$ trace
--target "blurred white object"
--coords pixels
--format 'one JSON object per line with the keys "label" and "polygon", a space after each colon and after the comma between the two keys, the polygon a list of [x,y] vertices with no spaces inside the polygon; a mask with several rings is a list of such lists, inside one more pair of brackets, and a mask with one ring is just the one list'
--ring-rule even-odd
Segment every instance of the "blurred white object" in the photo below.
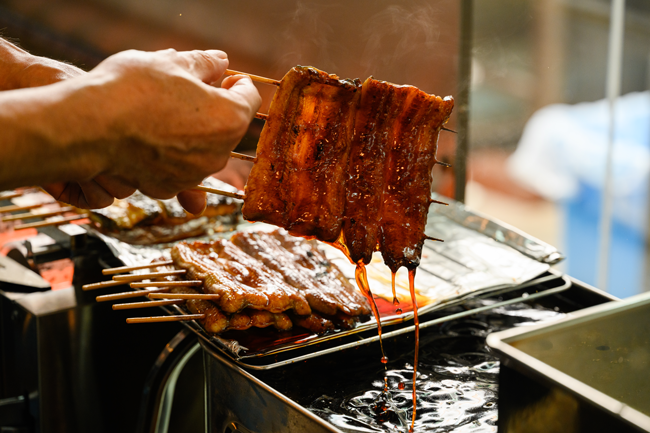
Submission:
{"label": "blurred white object", "polygon": [[[580,185],[584,184],[600,191],[603,187],[607,150],[609,109],[607,99],[574,105],[556,104],[542,108],[529,119],[517,149],[508,162],[508,171],[515,179],[547,199],[556,201],[576,199],[581,190]],[[614,218],[619,221],[644,233],[647,220],[646,215],[647,192],[650,181],[650,92],[627,94],[617,100],[613,162],[613,190]]]}

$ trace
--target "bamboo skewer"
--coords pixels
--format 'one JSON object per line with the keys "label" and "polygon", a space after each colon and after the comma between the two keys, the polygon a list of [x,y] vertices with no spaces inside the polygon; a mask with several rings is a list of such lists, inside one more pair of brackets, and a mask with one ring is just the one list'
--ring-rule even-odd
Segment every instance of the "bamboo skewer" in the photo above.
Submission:
{"label": "bamboo skewer", "polygon": [[126,282],[131,282],[140,281],[146,279],[157,278],[180,275],[184,274],[187,272],[184,268],[180,270],[174,270],[168,271],[154,272],[143,274],[139,274],[117,275],[113,276],[113,281]]}
{"label": "bamboo skewer", "polygon": [[255,163],[256,161],[256,157],[235,152],[231,152],[230,155],[233,159],[234,158]]}
{"label": "bamboo skewer", "polygon": [[4,194],[0,194],[0,200],[8,200],[22,196],[25,193],[22,191],[14,191]]}
{"label": "bamboo skewer", "polygon": [[[245,75],[251,78],[251,80],[259,82],[279,86],[281,83],[281,81],[260,76],[246,73],[228,69],[225,71],[225,75]],[[256,113],[255,117],[264,120],[268,119],[268,114]],[[457,134],[457,132],[451,129],[445,127],[441,127],[442,130],[450,132]]]}
{"label": "bamboo skewer", "polygon": [[80,214],[56,220],[35,222],[36,223],[21,224],[14,226],[14,230],[21,230],[31,228],[38,228],[42,227],[62,225],[74,221],[84,219],[89,217],[89,214]]}
{"label": "bamboo skewer", "polygon": [[128,281],[118,281],[111,280],[107,281],[104,281],[96,283],[88,284],[82,286],[82,290],[85,291],[100,289],[104,288],[117,286],[124,285],[128,284]]}
{"label": "bamboo skewer", "polygon": [[193,188],[193,189],[202,191],[210,193],[222,195],[233,198],[238,199],[244,200],[245,199],[245,195],[237,193],[229,192],[216,189],[201,185],[199,186]]}
{"label": "bamboo skewer", "polygon": [[136,270],[159,267],[163,266],[172,265],[174,261],[170,260],[155,262],[150,264],[133,266],[125,266],[113,268],[105,269],[101,270],[103,275],[110,275],[130,272]]}
{"label": "bamboo skewer", "polygon": [[170,322],[196,320],[200,320],[205,318],[205,314],[188,314],[186,315],[157,316],[147,317],[131,318],[126,319],[126,324],[145,323]]}
{"label": "bamboo skewer", "polygon": [[111,305],[113,310],[122,310],[129,309],[146,308],[150,307],[171,305],[178,304],[186,302],[185,300],[177,299],[171,299],[167,300],[149,301],[118,304]]}
{"label": "bamboo skewer", "polygon": [[45,203],[40,203],[42,204],[23,205],[25,206],[12,205],[1,207],[0,208],[0,213],[5,213],[21,211],[30,210],[39,207],[43,206]]}
{"label": "bamboo skewer", "polygon": [[198,287],[203,285],[203,282],[199,280],[183,280],[181,281],[168,281],[146,282],[135,282],[130,284],[131,289],[132,288],[160,287],[190,287],[194,286]]}
{"label": "bamboo skewer", "polygon": [[151,299],[194,299],[213,300],[217,300],[221,298],[221,295],[213,294],[196,294],[192,293],[190,294],[176,294],[156,293],[152,293],[147,296]]}
{"label": "bamboo skewer", "polygon": [[31,219],[36,218],[43,218],[57,215],[62,214],[68,212],[74,211],[74,208],[70,207],[65,207],[54,210],[40,213],[36,213],[32,212],[24,213],[3,217],[1,221],[5,222],[19,220]]}
{"label": "bamboo skewer", "polygon": [[268,84],[279,86],[281,82],[281,81],[255,75],[237,71],[233,70],[227,69],[224,74],[227,75],[245,75],[251,78],[252,81],[255,81],[263,83]]}
{"label": "bamboo skewer", "polygon": [[139,290],[99,296],[95,298],[97,302],[106,302],[139,297],[144,297],[151,293],[169,291],[169,286],[164,288],[160,288],[145,290]]}

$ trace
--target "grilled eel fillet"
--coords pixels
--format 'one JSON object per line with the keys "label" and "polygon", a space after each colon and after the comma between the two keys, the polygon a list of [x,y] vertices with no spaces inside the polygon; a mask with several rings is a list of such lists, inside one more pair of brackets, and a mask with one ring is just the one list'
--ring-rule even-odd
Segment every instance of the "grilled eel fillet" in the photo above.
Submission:
{"label": "grilled eel fillet", "polygon": [[247,308],[262,310],[278,313],[289,310],[300,316],[307,316],[314,311],[331,316],[341,313],[352,316],[369,314],[370,310],[366,300],[354,288],[335,265],[331,264],[314,245],[297,238],[293,238],[279,231],[270,234],[254,233],[234,235],[232,241],[220,240],[209,242],[179,243],[172,248],[171,255],[176,267],[188,270],[187,276],[192,279],[203,280],[204,292],[220,295],[215,302],[225,313],[235,313]]}
{"label": "grilled eel fillet", "polygon": [[293,308],[299,316],[311,314],[311,309],[306,299],[298,290],[284,282],[281,277],[266,270],[262,264],[225,240],[219,240],[212,243],[200,242],[176,244],[172,249],[171,255],[176,267],[188,270],[188,278],[202,280],[204,292],[219,295],[219,299],[214,302],[226,313],[235,313],[247,308],[271,311],[276,314]]}
{"label": "grilled eel fillet", "polygon": [[231,242],[248,254],[263,263],[265,267],[281,275],[286,283],[299,290],[305,297],[313,310],[328,315],[335,315],[339,312],[352,316],[367,315],[371,312],[365,297],[356,290],[347,278],[345,278],[337,267],[329,261],[317,247],[314,242],[307,242],[299,238],[289,236],[284,230],[276,230],[270,233],[262,232],[241,232],[232,236]]}
{"label": "grilled eel fillet", "polygon": [[[231,315],[224,314],[215,304],[209,301],[200,299],[190,299],[186,301],[185,305],[190,312],[194,314],[205,314],[205,319],[199,320],[207,332],[217,334],[227,330],[246,330],[252,327],[263,328],[271,326],[275,327],[278,331],[284,331],[292,328],[292,320],[284,313],[274,313],[262,310],[245,309],[241,312],[235,313]],[[190,287],[172,287],[169,293],[201,293]]]}
{"label": "grilled eel fillet", "polygon": [[337,241],[341,231],[341,218],[345,205],[345,184],[342,180],[346,168],[354,122],[354,111],[360,95],[360,85],[359,81],[339,80],[337,76],[307,67],[295,67],[285,76],[274,96],[269,113],[257,147],[257,158],[246,187],[246,198],[243,208],[245,218],[252,221],[264,221],[287,229],[290,233],[331,242]]}
{"label": "grilled eel fillet", "polygon": [[262,221],[286,228],[290,234],[330,242],[341,241],[346,247],[353,263],[369,263],[373,252],[380,249],[387,265],[394,273],[402,266],[412,269],[419,264],[430,197],[431,171],[436,161],[437,141],[440,129],[447,120],[453,107],[453,99],[429,95],[412,86],[399,86],[369,78],[362,85],[357,81],[343,80],[310,67],[296,67],[287,73],[275,94],[257,149],[258,159],[251,172],[246,188],[246,199],[242,210],[243,218],[253,221]]}
{"label": "grilled eel fillet", "polygon": [[[395,91],[395,99],[400,101],[401,105],[399,111],[395,110],[395,103],[383,112],[391,120],[384,125],[391,125],[387,130],[394,134],[387,147],[384,167],[385,175],[379,218],[371,212],[366,213],[365,220],[379,225],[379,249],[387,266],[394,272],[403,266],[411,270],[419,265],[425,237],[425,229],[431,196],[432,170],[437,161],[436,156],[438,140],[440,129],[450,116],[453,106],[453,99],[430,95],[412,86],[397,86],[370,78],[365,82],[369,92],[384,93]],[[362,104],[361,110],[370,110],[370,106]],[[364,254],[363,259],[364,263],[368,263],[370,258]],[[358,131],[361,138],[365,133],[360,126]]]}
{"label": "grilled eel fillet", "polygon": [[272,233],[247,233],[234,235],[231,241],[221,240],[210,242],[180,243],[173,247],[171,253],[175,267],[189,270],[187,278],[203,280],[203,292],[220,295],[215,301],[195,300],[186,304],[190,310],[208,314],[203,324],[209,332],[217,333],[227,329],[243,329],[247,326],[262,327],[271,325],[280,330],[289,329],[291,322],[317,333],[322,333],[337,327],[345,329],[353,327],[358,316],[370,314],[370,309],[365,298],[357,292],[336,266],[330,263],[313,243],[289,236],[284,231],[278,230]]}
{"label": "grilled eel fillet", "polygon": [[[186,212],[176,198],[165,200],[152,199],[138,191],[128,198],[121,200],[116,200],[112,205],[105,208],[93,211],[90,218],[98,229],[107,234],[112,235],[125,242],[137,244],[149,244],[167,242],[204,234],[209,225],[205,224],[193,224],[192,221],[200,217],[205,217],[227,223],[236,223],[240,209],[240,205],[238,201],[231,198],[208,193],[206,210],[200,215],[193,215]],[[237,189],[216,179],[210,177],[203,180],[204,185],[236,193]]]}

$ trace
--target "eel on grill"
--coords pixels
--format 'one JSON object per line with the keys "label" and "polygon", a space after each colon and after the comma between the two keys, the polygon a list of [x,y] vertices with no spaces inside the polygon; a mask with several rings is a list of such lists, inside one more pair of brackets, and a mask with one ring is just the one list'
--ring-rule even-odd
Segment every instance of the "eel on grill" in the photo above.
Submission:
{"label": "eel on grill", "polygon": [[[228,315],[223,312],[213,303],[209,301],[200,299],[188,299],[185,304],[189,311],[194,314],[205,314],[205,318],[201,320],[203,326],[207,332],[216,334],[228,330],[245,330],[252,327],[263,328],[271,326],[275,327],[279,331],[283,331],[291,329],[293,325],[290,318],[284,313],[273,313],[269,311],[261,310],[245,309],[240,312]],[[190,287],[179,287],[177,286],[170,289],[170,293],[197,294],[200,292]]]}
{"label": "eel on grill", "polygon": [[[239,220],[240,206],[238,201],[231,198],[212,194],[207,195],[207,208],[201,215],[193,215],[186,212],[176,198],[165,200],[151,199],[138,191],[128,198],[121,200],[117,200],[110,206],[92,212],[90,218],[97,229],[103,233],[128,243],[145,245],[168,242],[203,235],[210,229],[217,231],[224,231],[232,229]],[[211,187],[234,192],[238,192],[236,188],[211,177],[204,180],[203,184]]]}
{"label": "eel on grill", "polygon": [[[203,292],[218,295],[215,301],[193,300],[185,305],[190,311],[206,314],[203,324],[208,332],[217,333],[225,330],[272,326],[279,330],[290,329],[292,323],[318,333],[323,333],[336,327],[347,328],[352,327],[359,316],[370,314],[370,309],[364,297],[357,292],[336,266],[328,261],[312,242],[290,237],[285,232],[278,230],[272,233],[239,233],[230,240],[207,242],[179,243],[172,248],[171,254],[176,268],[187,269],[187,278],[203,280]],[[188,293],[195,289],[184,287],[180,293]]]}
{"label": "eel on grill", "polygon": [[432,168],[436,163],[437,142],[440,130],[451,114],[454,99],[430,95],[412,86],[400,86],[369,78],[362,84],[357,80],[343,80],[311,67],[295,67],[286,74],[275,94],[257,147],[257,162],[253,167],[246,186],[246,197],[242,210],[243,218],[252,221],[262,221],[286,228],[290,234],[337,244],[346,251],[353,263],[368,264],[374,251],[381,251],[385,262],[394,273],[402,266],[413,269],[419,265],[430,198]]}

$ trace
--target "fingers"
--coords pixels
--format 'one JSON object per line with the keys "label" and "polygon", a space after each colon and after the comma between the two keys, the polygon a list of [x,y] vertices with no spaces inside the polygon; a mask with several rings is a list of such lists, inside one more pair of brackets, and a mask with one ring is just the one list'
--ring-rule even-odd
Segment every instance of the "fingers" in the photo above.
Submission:
{"label": "fingers", "polygon": [[43,188],[55,198],[55,199],[79,208],[86,209],[96,209],[106,207],[113,203],[114,197],[105,190],[100,185],[93,181],[87,181],[83,182],[75,182],[59,183],[44,185]]}
{"label": "fingers", "polygon": [[77,200],[83,206],[77,206],[89,209],[97,209],[109,206],[114,202],[114,196],[106,191],[103,187],[93,180],[89,181],[77,182],[81,190]]}
{"label": "fingers", "polygon": [[229,63],[225,52],[218,50],[212,50],[202,51],[197,50],[191,51],[178,52],[178,59],[177,64],[182,67],[188,72],[205,83],[211,83],[219,79],[223,74],[227,68]]}
{"label": "fingers", "polygon": [[125,182],[113,176],[105,175],[99,175],[94,178],[95,182],[100,186],[109,194],[118,199],[123,199],[133,194],[137,190]]}
{"label": "fingers", "polygon": [[257,89],[254,85],[252,81],[248,76],[240,75],[234,75],[224,79],[221,86],[230,92],[240,95],[252,109],[254,114],[260,107],[262,100],[260,95]]}
{"label": "fingers", "polygon": [[190,213],[195,215],[199,215],[203,213],[207,206],[207,197],[206,193],[202,191],[192,190],[186,190],[180,192],[177,196],[178,201],[182,205],[184,209]]}

